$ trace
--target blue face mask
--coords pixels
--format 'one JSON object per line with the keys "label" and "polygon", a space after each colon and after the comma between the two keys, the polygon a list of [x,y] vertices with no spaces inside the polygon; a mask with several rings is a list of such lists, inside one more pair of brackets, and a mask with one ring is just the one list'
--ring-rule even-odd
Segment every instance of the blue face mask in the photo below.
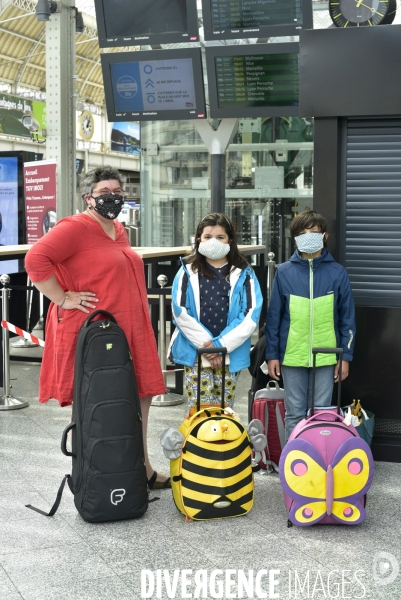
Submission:
{"label": "blue face mask", "polygon": [[310,233],[302,234],[294,238],[297,245],[299,252],[309,254],[313,254],[317,252],[323,248],[323,240],[325,233],[313,232]]}

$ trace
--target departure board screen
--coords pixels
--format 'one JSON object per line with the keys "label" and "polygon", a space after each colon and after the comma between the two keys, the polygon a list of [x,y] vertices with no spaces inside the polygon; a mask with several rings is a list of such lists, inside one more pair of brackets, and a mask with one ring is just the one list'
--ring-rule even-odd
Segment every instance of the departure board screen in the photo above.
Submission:
{"label": "departure board screen", "polygon": [[299,44],[268,44],[266,45],[230,46],[207,48],[206,51],[209,88],[211,117],[279,116],[283,114],[294,115],[298,114],[299,108]]}
{"label": "departure board screen", "polygon": [[158,50],[142,52],[108,53],[101,55],[108,121],[121,121],[206,118],[205,109],[201,55],[200,48],[189,48],[177,50]]}
{"label": "departure board screen", "polygon": [[312,0],[202,0],[202,6],[204,21],[204,34],[205,40],[230,39],[292,35],[297,35],[300,29],[306,29],[313,28]]}
{"label": "departure board screen", "polygon": [[103,48],[139,45],[147,45],[169,43],[183,43],[199,41],[198,21],[196,0],[147,0],[143,2],[136,0],[95,0],[95,5],[98,28],[99,46]]}

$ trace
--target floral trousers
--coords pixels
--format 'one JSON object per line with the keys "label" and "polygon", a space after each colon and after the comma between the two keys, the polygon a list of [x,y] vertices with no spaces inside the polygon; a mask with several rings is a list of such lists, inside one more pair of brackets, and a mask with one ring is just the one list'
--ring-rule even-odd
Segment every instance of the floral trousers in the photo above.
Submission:
{"label": "floral trousers", "polygon": [[[200,404],[221,405],[222,383],[222,368],[214,369],[210,367],[202,367],[200,378]],[[185,386],[188,399],[189,409],[196,407],[198,384],[198,366],[191,367],[185,366]],[[230,373],[227,365],[225,368],[225,387],[224,394],[225,404],[233,409],[235,390],[239,372],[234,372]]]}

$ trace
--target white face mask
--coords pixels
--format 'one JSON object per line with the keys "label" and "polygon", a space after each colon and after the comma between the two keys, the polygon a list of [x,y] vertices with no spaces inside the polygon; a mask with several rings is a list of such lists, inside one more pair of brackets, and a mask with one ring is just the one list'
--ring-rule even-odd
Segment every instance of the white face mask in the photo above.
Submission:
{"label": "white face mask", "polygon": [[294,238],[297,245],[299,252],[310,254],[314,254],[323,248],[323,240],[325,233],[313,232],[310,233],[302,234]]}
{"label": "white face mask", "polygon": [[200,242],[198,250],[200,254],[212,260],[217,260],[225,257],[229,253],[230,249],[230,245],[220,241],[215,238],[212,238],[204,242]]}

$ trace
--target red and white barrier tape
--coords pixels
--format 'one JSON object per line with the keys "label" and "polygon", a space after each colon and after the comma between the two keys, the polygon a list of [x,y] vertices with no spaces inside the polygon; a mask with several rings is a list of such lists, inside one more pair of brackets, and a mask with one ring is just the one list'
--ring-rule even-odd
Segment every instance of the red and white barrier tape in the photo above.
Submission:
{"label": "red and white barrier tape", "polygon": [[[18,327],[17,327],[6,321],[2,320],[1,322],[1,326],[6,329],[12,332],[17,334],[17,335],[35,343],[43,347],[45,346],[45,342],[42,340]],[[172,369],[164,370],[161,372],[170,373],[185,370],[182,368],[178,369]]]}
{"label": "red and white barrier tape", "polygon": [[34,343],[43,347],[45,346],[45,342],[42,340],[18,327],[17,327],[6,321],[2,320],[1,322],[1,326],[5,329],[17,334],[17,335]]}

